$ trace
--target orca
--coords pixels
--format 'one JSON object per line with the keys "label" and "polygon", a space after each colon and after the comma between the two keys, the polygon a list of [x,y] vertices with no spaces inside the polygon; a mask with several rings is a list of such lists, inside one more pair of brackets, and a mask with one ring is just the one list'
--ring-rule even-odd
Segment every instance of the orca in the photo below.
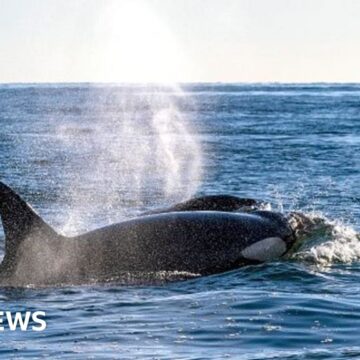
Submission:
{"label": "orca", "polygon": [[226,211],[230,212],[233,211],[240,211],[244,212],[253,210],[264,204],[257,201],[253,199],[245,198],[240,198],[235,196],[229,195],[209,195],[191,199],[174,205],[170,207],[166,208],[151,210],[147,212],[143,213],[143,215],[150,214],[155,214],[167,212],[192,211]]}
{"label": "orca", "polygon": [[124,273],[182,272],[199,275],[208,275],[235,269],[241,266],[275,260],[287,253],[296,240],[293,230],[284,216],[280,213],[261,210],[255,210],[249,213],[235,211],[243,206],[253,206],[256,201],[221,195],[198,198],[172,207],[88,232],[77,236],[67,237],[58,233],[48,224],[11,188],[0,181],[0,211],[5,237],[5,254],[0,267],[0,284],[4,286],[50,286],[115,281]]}

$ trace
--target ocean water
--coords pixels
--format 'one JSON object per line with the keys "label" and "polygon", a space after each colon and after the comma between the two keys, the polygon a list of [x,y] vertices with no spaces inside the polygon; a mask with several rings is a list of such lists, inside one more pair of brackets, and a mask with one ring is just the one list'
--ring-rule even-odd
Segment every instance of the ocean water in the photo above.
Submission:
{"label": "ocean water", "polygon": [[[136,216],[144,211],[183,200],[195,195],[227,193],[266,201],[272,209],[284,212],[295,210],[303,213],[317,225],[287,258],[277,262],[247,267],[221,274],[184,280],[179,273],[177,279],[158,274],[150,284],[129,279],[118,284],[37,288],[0,288],[0,311],[46,311],[47,329],[42,332],[4,330],[0,335],[0,358],[26,358],[217,359],[337,359],[360,358],[360,245],[359,240],[360,220],[360,84],[185,84],[174,86],[98,84],[18,84],[0,86],[0,179],[15,189],[60,233],[71,235]],[[5,237],[1,228],[0,239],[2,257]]]}

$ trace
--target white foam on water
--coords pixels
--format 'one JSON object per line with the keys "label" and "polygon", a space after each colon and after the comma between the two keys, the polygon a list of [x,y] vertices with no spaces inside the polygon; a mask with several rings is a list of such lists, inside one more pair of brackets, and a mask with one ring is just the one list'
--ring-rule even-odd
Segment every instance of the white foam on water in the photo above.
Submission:
{"label": "white foam on water", "polygon": [[299,241],[297,250],[290,255],[289,258],[321,266],[329,266],[336,263],[351,263],[360,260],[360,236],[353,227],[339,220],[331,220],[319,213],[304,214],[310,222],[307,232]]}

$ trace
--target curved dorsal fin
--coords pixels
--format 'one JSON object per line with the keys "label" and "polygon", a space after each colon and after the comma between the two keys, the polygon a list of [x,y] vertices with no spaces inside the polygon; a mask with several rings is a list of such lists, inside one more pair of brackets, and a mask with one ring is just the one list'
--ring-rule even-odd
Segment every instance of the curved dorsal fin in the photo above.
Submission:
{"label": "curved dorsal fin", "polygon": [[5,254],[6,258],[15,256],[18,248],[22,241],[30,234],[38,234],[44,236],[50,236],[57,235],[55,231],[38,215],[35,212],[24,200],[9,187],[0,181],[0,215],[2,220],[5,237]]}

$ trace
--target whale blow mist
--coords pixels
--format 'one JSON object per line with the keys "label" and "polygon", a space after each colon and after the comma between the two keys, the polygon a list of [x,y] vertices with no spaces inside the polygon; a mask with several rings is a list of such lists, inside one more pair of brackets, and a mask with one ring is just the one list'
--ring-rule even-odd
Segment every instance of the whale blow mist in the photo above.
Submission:
{"label": "whale blow mist", "polygon": [[199,143],[192,128],[191,119],[182,112],[182,108],[190,109],[194,107],[191,99],[184,97],[180,88],[172,86],[160,87],[135,85],[131,86],[90,87],[88,91],[76,95],[86,105],[82,107],[81,114],[67,115],[56,128],[56,138],[59,150],[67,153],[63,176],[64,187],[67,191],[63,199],[68,208],[59,222],[63,223],[62,231],[67,234],[75,233],[80,230],[95,226],[95,218],[105,224],[120,220],[152,206],[167,204],[187,198],[195,193],[201,178],[201,152]]}

